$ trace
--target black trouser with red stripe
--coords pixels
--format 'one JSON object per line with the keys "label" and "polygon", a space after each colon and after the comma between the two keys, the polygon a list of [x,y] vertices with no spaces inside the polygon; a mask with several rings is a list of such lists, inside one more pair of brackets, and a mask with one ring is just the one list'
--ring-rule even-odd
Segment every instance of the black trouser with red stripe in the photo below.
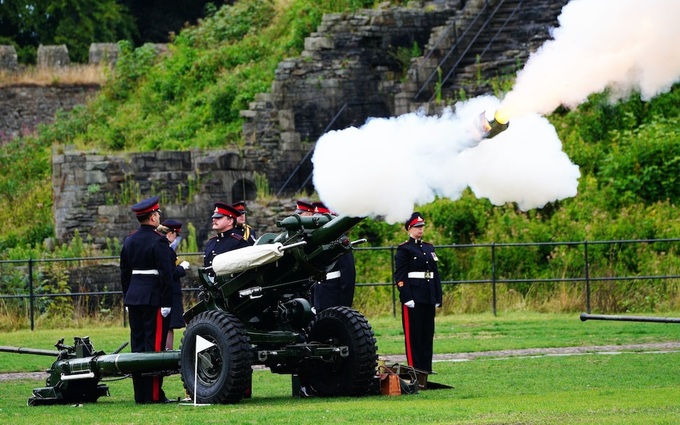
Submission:
{"label": "black trouser with red stripe", "polygon": [[416,303],[414,308],[409,308],[402,304],[402,322],[405,339],[406,354],[408,365],[426,372],[432,372],[433,342],[435,327],[435,305]]}
{"label": "black trouser with red stripe", "polygon": [[[164,350],[166,337],[168,332],[169,322],[169,317],[163,318],[160,313],[160,307],[146,306],[128,306],[129,319],[131,335],[131,352],[159,352]],[[140,403],[147,403],[162,402],[167,399],[162,389],[162,376],[144,376],[140,374],[132,374],[135,402]]]}

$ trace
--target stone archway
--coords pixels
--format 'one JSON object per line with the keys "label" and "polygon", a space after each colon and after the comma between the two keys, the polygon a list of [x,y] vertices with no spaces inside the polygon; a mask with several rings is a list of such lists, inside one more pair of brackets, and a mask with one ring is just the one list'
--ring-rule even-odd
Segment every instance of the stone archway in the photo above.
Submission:
{"label": "stone archway", "polygon": [[231,189],[233,203],[234,202],[252,200],[256,200],[257,196],[257,188],[254,182],[245,178],[237,179],[232,186],[232,191]]}

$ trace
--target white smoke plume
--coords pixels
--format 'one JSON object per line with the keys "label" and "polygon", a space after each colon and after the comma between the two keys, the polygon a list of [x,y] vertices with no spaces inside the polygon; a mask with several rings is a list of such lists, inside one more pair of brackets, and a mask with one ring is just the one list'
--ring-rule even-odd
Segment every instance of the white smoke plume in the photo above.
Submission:
{"label": "white smoke plume", "polygon": [[484,140],[475,147],[479,137],[477,126],[480,111],[498,107],[499,101],[487,95],[457,106],[455,115],[450,110],[440,117],[407,114],[394,118],[371,119],[362,127],[329,132],[322,136],[317,143],[313,157],[314,169],[313,181],[322,201],[335,212],[356,216],[382,216],[390,223],[405,220],[417,205],[429,203],[437,196],[458,199],[468,185],[478,197],[484,197],[498,205],[514,201],[524,210],[542,206],[551,201],[575,195],[579,170],[561,150],[561,144],[554,129],[546,119],[535,114],[522,117],[514,121],[507,130],[492,139]]}
{"label": "white smoke plume", "polygon": [[[502,101],[489,96],[473,99],[438,117],[410,114],[388,119],[371,119],[362,127],[329,132],[318,140],[314,154],[314,185],[322,201],[339,213],[357,216],[382,216],[390,223],[405,220],[416,206],[433,201],[436,196],[458,199],[465,188],[470,187],[476,196],[487,198],[496,206],[515,201],[522,210],[541,207],[549,202],[575,196],[580,172],[561,150],[561,143],[553,127],[543,116],[561,105],[573,107],[585,101],[589,95],[609,88],[614,101],[638,90],[645,100],[667,90],[680,78],[680,50],[673,43],[680,39],[680,0],[573,0],[563,8],[552,39],[530,57],[511,91]],[[511,119],[508,130],[475,146],[479,139],[475,126],[481,113],[487,110],[498,110],[502,117]]]}
{"label": "white smoke plume", "polygon": [[551,32],[553,39],[548,41],[530,57],[524,68],[519,72],[514,86],[502,102],[501,108],[508,117],[515,117],[527,113],[549,114],[559,106],[575,107],[584,102],[590,94],[602,92],[606,88],[610,89],[613,101],[624,98],[634,91],[639,92],[644,100],[648,100],[661,93],[668,91],[680,76],[680,50],[675,44],[680,38],[680,0],[572,0],[563,8],[558,20],[560,25]]}

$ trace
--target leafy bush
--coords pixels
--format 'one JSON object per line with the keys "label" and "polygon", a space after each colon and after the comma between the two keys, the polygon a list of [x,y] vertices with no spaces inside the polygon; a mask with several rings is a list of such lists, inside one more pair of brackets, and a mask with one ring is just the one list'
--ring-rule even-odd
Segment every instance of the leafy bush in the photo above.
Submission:
{"label": "leafy bush", "polygon": [[646,203],[653,203],[658,201],[673,200],[680,198],[680,188],[678,172],[680,168],[680,135],[666,119],[661,119],[651,123],[642,125],[632,130],[612,130],[612,137],[614,146],[611,152],[605,160],[604,165],[600,173],[602,184],[609,189],[612,208],[638,201]]}

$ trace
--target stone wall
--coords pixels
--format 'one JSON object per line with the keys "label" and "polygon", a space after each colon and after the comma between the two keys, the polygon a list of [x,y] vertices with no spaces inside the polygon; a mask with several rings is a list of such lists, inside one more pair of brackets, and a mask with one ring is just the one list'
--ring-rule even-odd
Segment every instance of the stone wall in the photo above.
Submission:
{"label": "stone wall", "polygon": [[[58,111],[69,112],[74,106],[85,104],[88,99],[99,91],[99,85],[91,84],[74,84],[66,85],[62,84],[44,85],[22,84],[0,85],[0,142],[24,135],[33,134],[37,129],[38,125],[52,123]],[[68,68],[71,64],[68,54],[68,48],[64,45],[52,46],[42,46],[38,47],[37,68],[46,69],[61,69]],[[89,65],[99,65],[104,63],[114,66],[119,53],[119,46],[114,43],[94,43],[90,46],[89,55]],[[28,68],[18,65],[15,47],[8,45],[0,45],[0,72],[12,73],[15,78],[18,73],[24,72]],[[158,55],[164,54],[168,51],[167,44],[150,44]]]}
{"label": "stone wall", "polygon": [[17,71],[19,67],[18,62],[18,58],[15,47],[11,45],[0,45],[0,70],[8,71],[13,72]]}
{"label": "stone wall", "polygon": [[115,155],[71,150],[61,151],[54,149],[52,168],[53,202],[56,238],[61,242],[70,240],[76,232],[99,247],[111,246],[115,238],[121,243],[125,236],[139,226],[129,207],[143,198],[153,195],[160,195],[163,217],[180,220],[187,226],[190,222],[196,229],[199,249],[209,236],[213,203],[219,201],[231,203],[243,199],[254,199],[256,195],[255,178],[252,168],[246,163],[238,152],[228,151],[147,152]]}
{"label": "stone wall", "polygon": [[37,66],[40,68],[59,68],[68,67],[70,64],[70,59],[67,46],[62,44],[63,45],[52,45],[48,46],[40,45],[37,50]]}
{"label": "stone wall", "polygon": [[58,111],[70,111],[74,106],[83,104],[92,96],[96,95],[99,90],[99,85],[40,86],[32,85],[14,85],[0,87],[0,142],[20,136],[34,133],[40,124],[49,124],[53,121]]}

